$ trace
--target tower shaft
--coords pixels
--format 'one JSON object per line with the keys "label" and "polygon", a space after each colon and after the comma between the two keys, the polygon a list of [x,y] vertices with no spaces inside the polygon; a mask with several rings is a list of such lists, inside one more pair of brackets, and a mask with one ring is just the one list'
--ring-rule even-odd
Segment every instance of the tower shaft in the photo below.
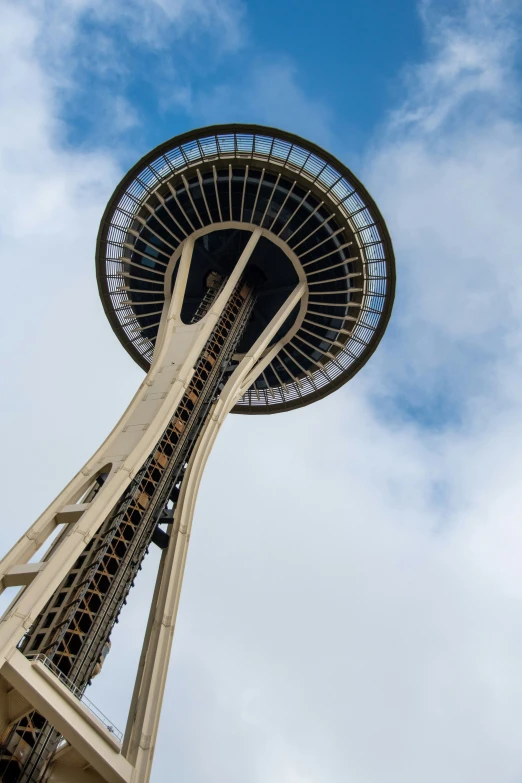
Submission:
{"label": "tower shaft", "polygon": [[[190,131],[153,149],[127,173],[112,195],[101,221],[96,250],[96,272],[103,307],[120,342],[147,375],[106,441],[0,561],[0,594],[9,587],[20,588],[0,620],[0,783],[148,783],[153,757],[197,493],[206,462],[227,413],[267,414],[299,408],[331,393],[358,372],[378,345],[390,316],[395,286],[393,248],[382,216],[366,190],[345,166],[315,145],[275,129],[235,124]],[[124,735],[89,701],[85,691],[92,677],[98,674],[110,646],[111,632],[151,542],[162,552]],[[109,382],[101,378],[100,398],[113,394]],[[39,550],[56,531],[53,543],[43,557]]]}
{"label": "tower shaft", "polygon": [[[281,330],[296,307],[302,308],[307,285],[299,280],[253,337],[247,334],[257,294],[246,267],[263,233],[255,228],[227,272],[207,276],[208,287],[196,302],[191,323],[184,323],[181,317],[197,237],[189,237],[171,258],[152,365],[140,388],[110,435],[83,468],[0,562],[0,592],[10,585],[22,587],[0,621],[0,778],[3,783],[146,783],[149,779],[196,497],[204,467],[224,418],[277,354],[288,337]],[[163,550],[124,737],[91,705],[84,692],[92,677],[98,673],[108,650],[111,631],[152,540]],[[38,564],[29,562],[48,537],[61,526],[60,533]]]}
{"label": "tower shaft", "polygon": [[[160,440],[107,519],[88,544],[19,645],[26,657],[42,659],[48,667],[66,678],[78,691],[83,692],[103,662],[111,631],[148,549],[160,519],[172,520],[162,515],[169,500],[178,497],[184,471],[212,404],[219,394],[219,387],[250,316],[255,296],[252,286],[242,280],[236,286],[198,361],[187,389]],[[0,777],[4,783],[26,783],[39,779],[50,757],[59,744],[61,735],[35,711],[25,716],[9,730],[4,758],[0,763]],[[195,322],[205,315],[217,292],[215,288],[209,288],[194,318]],[[89,493],[94,496],[99,490],[101,477]],[[20,761],[20,773],[16,769],[16,760]]]}

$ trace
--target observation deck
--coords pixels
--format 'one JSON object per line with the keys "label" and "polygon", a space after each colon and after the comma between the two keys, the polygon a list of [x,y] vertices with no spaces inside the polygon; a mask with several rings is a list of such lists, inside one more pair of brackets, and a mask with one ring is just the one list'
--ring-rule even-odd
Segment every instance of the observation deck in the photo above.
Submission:
{"label": "observation deck", "polygon": [[344,165],[320,148],[292,134],[261,126],[232,124],[208,127],[180,135],[154,149],[136,164],[117,187],[105,211],[98,236],[96,258],[98,284],[104,308],[115,333],[129,353],[146,372],[151,363],[165,299],[173,287],[184,241],[191,236],[196,240],[181,317],[188,324],[197,314],[210,273],[227,278],[254,230],[263,232],[248,265],[256,271],[257,299],[251,320],[237,349],[236,362],[250,346],[298,282],[305,282],[308,290],[272,341],[287,340],[280,351],[233,408],[234,413],[262,414],[294,409],[322,398],[349,380],[365,364],[381,340],[391,313],[395,287],[395,266],[391,241],[382,216],[364,187]]}

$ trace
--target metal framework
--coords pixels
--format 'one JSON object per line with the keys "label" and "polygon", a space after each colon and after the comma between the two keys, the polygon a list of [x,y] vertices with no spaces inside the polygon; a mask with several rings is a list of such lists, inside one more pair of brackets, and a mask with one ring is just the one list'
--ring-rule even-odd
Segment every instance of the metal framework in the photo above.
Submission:
{"label": "metal framework", "polygon": [[[72,783],[147,783],[150,772],[194,506],[203,469],[221,424],[229,412],[270,413],[305,405],[340,386],[368,360],[384,331],[392,305],[395,278],[391,246],[383,220],[363,187],[343,166],[315,146],[287,134],[253,126],[226,126],[193,132],[163,145],[138,163],[116,190],[102,219],[97,248],[98,283],[106,312],[119,339],[148,375],[107,440],[0,563],[0,591],[15,584],[21,589],[0,622],[0,780],[4,783],[27,783],[46,780]],[[110,648],[110,634],[151,544],[163,551],[125,734],[121,734],[85,696],[87,685],[100,671]],[[28,562],[57,526],[61,531],[39,564]]]}

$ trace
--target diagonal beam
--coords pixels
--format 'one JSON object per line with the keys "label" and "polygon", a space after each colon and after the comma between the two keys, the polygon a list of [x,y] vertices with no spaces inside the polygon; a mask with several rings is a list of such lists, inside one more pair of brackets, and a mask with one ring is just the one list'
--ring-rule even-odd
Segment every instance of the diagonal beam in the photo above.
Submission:
{"label": "diagonal beam", "polygon": [[182,251],[174,288],[169,309],[169,319],[173,319],[181,321],[181,310],[187,285],[189,272],[193,254],[195,241],[192,236],[185,240]]}
{"label": "diagonal beam", "polygon": [[262,235],[261,229],[256,229],[253,232],[247,244],[221,292],[210,309],[209,313],[220,314],[225,305],[228,301],[246,266],[250,258]]}

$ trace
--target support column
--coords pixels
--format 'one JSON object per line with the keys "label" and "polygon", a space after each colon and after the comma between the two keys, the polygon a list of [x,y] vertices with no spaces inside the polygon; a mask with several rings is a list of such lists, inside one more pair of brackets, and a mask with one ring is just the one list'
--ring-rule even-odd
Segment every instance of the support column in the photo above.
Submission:
{"label": "support column", "polygon": [[[83,732],[82,722],[92,727],[92,719],[78,708],[74,696],[47,689],[44,701],[36,694],[37,670],[15,647],[112,510],[135,475],[156,446],[185,392],[206,344],[225,308],[262,233],[255,230],[232,273],[204,317],[195,324],[183,325],[180,316],[194,244],[189,238],[181,251],[178,272],[172,296],[166,301],[161,324],[161,335],[150,371],[119,423],[96,454],[32,528],[33,537],[20,540],[0,566],[0,578],[22,581],[26,586],[10,607],[0,624],[0,670],[37,712],[63,735],[86,762],[85,775],[119,783],[146,783],[149,777],[159,721],[196,497],[205,465],[223,421],[244,391],[266,367],[288,338],[268,349],[270,342],[306,291],[306,283],[300,282],[232,374],[207,416],[185,473],[167,548],[162,557],[137,677],[123,746],[113,745],[108,768],[99,749],[113,742],[106,729]],[[42,563],[29,567],[15,557],[29,552],[35,538],[63,523],[67,526]],[[98,471],[110,466],[108,477],[91,502],[80,503]],[[61,753],[49,772],[52,781],[54,768],[59,780],[74,753]],[[46,670],[42,674],[44,680],[54,681],[55,675]],[[72,709],[61,710],[59,705],[64,699]],[[97,773],[87,770],[90,763]]]}
{"label": "support column", "polygon": [[140,665],[124,740],[123,751],[134,768],[132,783],[147,783],[150,775],[178,608],[193,516],[198,491],[205,465],[223,421],[241,395],[246,381],[250,384],[273,358],[273,352],[280,350],[280,342],[262,358],[267,346],[305,292],[305,286],[301,282],[291,294],[249,352],[243,359],[225,386],[204,429],[201,434],[184,479],[175,517],[176,536],[172,536],[159,574],[140,661]]}
{"label": "support column", "polygon": [[181,310],[194,244],[191,238],[187,239],[182,250],[180,264],[172,296],[166,299],[162,321],[162,335],[149,373],[122,417],[103,445],[80,472],[0,563],[0,591],[5,585],[4,576],[14,565],[25,564],[60,522],[60,513],[72,503],[71,497],[79,499],[91,480],[85,478],[108,464],[112,466],[109,476],[93,501],[67,532],[43,568],[11,605],[0,623],[0,662],[18,643],[88,543],[109,514],[154,448],[180,401],[193,374],[196,361],[220,317],[234,288],[239,280],[261,235],[258,228],[253,233],[222,291],[207,314],[195,324],[186,325],[181,322]]}

